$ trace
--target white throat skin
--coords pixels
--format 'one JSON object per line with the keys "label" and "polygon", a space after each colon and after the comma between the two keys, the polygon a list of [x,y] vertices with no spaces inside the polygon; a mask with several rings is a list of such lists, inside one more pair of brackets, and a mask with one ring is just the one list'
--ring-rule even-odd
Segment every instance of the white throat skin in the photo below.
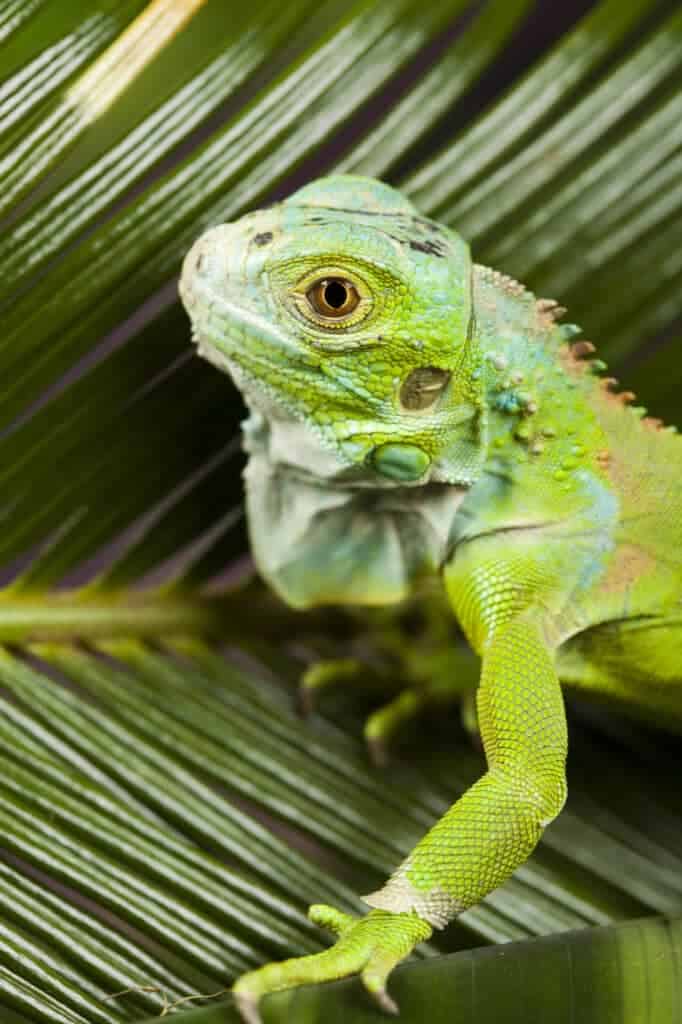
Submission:
{"label": "white throat skin", "polygon": [[427,485],[423,487],[377,486],[377,481],[343,481],[343,474],[349,471],[334,454],[321,447],[310,430],[285,415],[269,420],[261,408],[254,410],[244,425],[244,446],[250,457],[245,472],[249,529],[253,554],[261,574],[286,602],[299,609],[324,604],[386,605],[406,599],[423,580],[436,575],[445,556],[451,523],[468,489],[445,485]]}
{"label": "white throat skin", "polygon": [[244,449],[249,453],[260,454],[265,450],[268,462],[274,470],[288,471],[295,475],[320,484],[331,486],[354,469],[342,461],[337,453],[323,445],[310,427],[294,418],[288,411],[262,393],[255,401],[250,394],[247,403],[250,415],[242,424]]}
{"label": "white throat skin", "polygon": [[385,605],[404,601],[423,581],[436,575],[446,555],[451,524],[468,488],[439,483],[400,487],[365,466],[346,462],[308,424],[299,421],[288,409],[212,346],[208,347],[212,363],[229,372],[245,398],[251,415],[242,423],[244,448],[250,457],[245,470],[247,516],[252,552],[261,575],[288,604],[301,609],[324,604]]}

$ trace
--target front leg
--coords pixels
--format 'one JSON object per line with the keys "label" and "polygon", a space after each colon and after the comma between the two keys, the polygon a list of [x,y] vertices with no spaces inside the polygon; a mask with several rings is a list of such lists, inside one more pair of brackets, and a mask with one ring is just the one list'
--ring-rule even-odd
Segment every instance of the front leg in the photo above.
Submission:
{"label": "front leg", "polygon": [[435,927],[442,927],[454,916],[477,902],[500,884],[530,855],[544,828],[559,812],[565,800],[565,767],[567,736],[562,697],[551,654],[543,642],[539,626],[528,613],[501,625],[484,647],[481,683],[478,694],[478,712],[481,733],[489,770],[461,797],[419,843],[382,889],[365,898],[370,905],[395,912],[412,910]]}
{"label": "front leg", "polygon": [[480,730],[488,762],[487,772],[452,807],[423,838],[382,889],[364,898],[374,910],[359,921],[325,908],[321,917],[340,935],[336,945],[324,953],[270,965],[241,977],[234,990],[246,1020],[257,1022],[257,999],[269,992],[360,972],[366,988],[386,1010],[394,1007],[384,988],[389,972],[419,942],[502,883],[530,854],[546,825],[559,813],[565,798],[566,725],[560,688],[553,664],[553,654],[543,637],[542,598],[550,582],[526,558],[508,563],[503,551],[493,551],[486,564],[466,558],[445,574],[451,600],[473,644],[482,656],[482,674],[478,697]]}

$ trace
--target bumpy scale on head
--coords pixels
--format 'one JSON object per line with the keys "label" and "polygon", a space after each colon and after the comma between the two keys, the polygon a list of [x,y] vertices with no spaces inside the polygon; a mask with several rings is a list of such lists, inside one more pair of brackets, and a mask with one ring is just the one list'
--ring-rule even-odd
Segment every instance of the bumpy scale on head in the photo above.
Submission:
{"label": "bumpy scale on head", "polygon": [[207,232],[187,255],[180,288],[202,354],[231,372],[250,405],[270,418],[296,422],[336,459],[338,478],[366,484],[407,485],[433,481],[471,483],[484,455],[483,393],[472,313],[470,256],[466,244],[454,233],[420,216],[409,202],[389,186],[356,176],[335,176],[308,185],[282,203]]}

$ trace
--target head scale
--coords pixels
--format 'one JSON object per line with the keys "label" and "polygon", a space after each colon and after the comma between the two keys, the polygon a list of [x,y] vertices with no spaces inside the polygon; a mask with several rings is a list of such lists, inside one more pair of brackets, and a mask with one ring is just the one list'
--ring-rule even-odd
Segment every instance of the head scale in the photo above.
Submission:
{"label": "head scale", "polygon": [[467,245],[453,232],[422,217],[398,191],[371,179],[342,174],[313,182],[275,206],[209,230],[195,244],[185,260],[180,288],[201,354],[231,373],[250,407],[270,418],[294,421],[313,432],[319,445],[333,456],[335,471],[326,473],[348,483],[402,485],[437,481],[469,484],[476,476],[485,449],[482,385],[471,298],[471,261]]}

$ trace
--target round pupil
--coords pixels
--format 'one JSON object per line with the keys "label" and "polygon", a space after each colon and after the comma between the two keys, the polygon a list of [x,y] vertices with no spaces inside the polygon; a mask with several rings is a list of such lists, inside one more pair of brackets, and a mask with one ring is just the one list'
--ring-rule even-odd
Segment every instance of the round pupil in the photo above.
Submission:
{"label": "round pupil", "polygon": [[330,281],[325,285],[323,293],[324,300],[328,306],[334,309],[340,309],[346,302],[348,298],[348,291],[345,285],[338,281]]}

